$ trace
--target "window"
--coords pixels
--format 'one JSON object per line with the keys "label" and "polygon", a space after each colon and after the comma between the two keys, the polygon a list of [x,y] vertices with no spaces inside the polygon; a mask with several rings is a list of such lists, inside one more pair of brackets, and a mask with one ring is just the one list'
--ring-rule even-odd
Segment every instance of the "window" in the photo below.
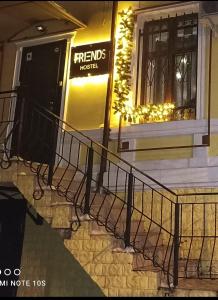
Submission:
{"label": "window", "polygon": [[[188,14],[151,21],[144,23],[143,38],[143,45],[141,79],[141,92],[140,105],[153,104],[160,104],[166,102],[174,103],[176,107],[175,112],[174,119],[194,119],[196,112],[197,78],[197,60],[198,38],[198,13]],[[188,112],[188,116],[183,115]]]}

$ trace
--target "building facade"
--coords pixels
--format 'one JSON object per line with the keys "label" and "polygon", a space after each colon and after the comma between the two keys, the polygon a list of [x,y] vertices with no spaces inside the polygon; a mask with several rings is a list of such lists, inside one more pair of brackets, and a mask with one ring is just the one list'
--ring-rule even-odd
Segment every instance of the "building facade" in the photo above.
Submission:
{"label": "building facade", "polygon": [[[187,296],[196,295],[212,296],[217,294],[216,281],[218,274],[217,224],[218,188],[218,108],[216,103],[218,64],[217,60],[218,46],[218,1],[68,1],[47,2],[17,4],[13,8],[6,4],[2,5],[2,26],[7,27],[7,16],[13,18],[15,8],[20,15],[8,29],[8,35],[2,33],[0,59],[2,128],[1,147],[2,167],[8,167],[2,173],[1,182],[12,181],[52,227],[65,234],[73,227],[73,220],[80,225],[72,236],[63,242],[106,296],[162,296],[170,294]],[[14,167],[15,157],[30,165],[37,179],[37,187],[28,189],[29,183],[18,176],[28,176],[28,172],[18,165]],[[58,197],[63,199],[52,198],[52,189],[57,191]],[[45,185],[50,186],[51,194],[47,195]],[[107,231],[116,238],[113,242]],[[99,230],[103,225],[106,231]]]}

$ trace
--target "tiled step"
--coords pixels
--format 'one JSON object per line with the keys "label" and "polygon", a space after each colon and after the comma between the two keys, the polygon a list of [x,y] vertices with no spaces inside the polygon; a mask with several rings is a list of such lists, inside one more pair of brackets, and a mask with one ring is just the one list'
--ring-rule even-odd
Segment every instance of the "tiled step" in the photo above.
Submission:
{"label": "tiled step", "polygon": [[70,180],[74,177],[75,177],[76,169],[77,168],[75,168],[71,166],[72,167],[59,167],[56,169],[54,169],[54,178],[57,179],[57,178],[62,179],[62,178]]}
{"label": "tiled step", "polygon": [[170,252],[164,244],[164,242],[162,238],[162,236],[159,232],[155,230],[147,232],[144,230],[139,232],[135,241],[135,247],[144,253],[144,257],[141,253],[136,253],[134,254],[133,265],[133,269],[136,271],[149,271],[158,272],[160,271],[160,267],[154,265],[152,261],[152,258],[161,265],[164,263],[164,259],[167,251],[167,257],[168,257]]}
{"label": "tiled step", "polygon": [[[60,192],[61,193],[59,194],[68,192],[69,197],[71,192],[73,196],[79,189],[81,186],[84,190],[84,184],[81,183],[81,181],[75,180],[71,182],[69,182],[71,181],[66,179],[60,180],[53,180],[51,186],[47,184],[47,180],[43,181],[40,177],[40,184],[43,190],[50,190],[52,189]],[[37,189],[38,187],[38,183],[37,178],[35,175],[34,183],[36,187]]]}
{"label": "tiled step", "polygon": [[159,272],[161,271],[159,267],[158,266],[154,266],[153,262],[151,260],[147,259],[140,253],[135,253],[133,256],[133,271],[144,271]]}
{"label": "tiled step", "polygon": [[218,279],[213,280],[209,279],[179,279],[179,283],[177,287],[177,289],[193,290],[206,291],[216,291],[218,294]]}
{"label": "tiled step", "polygon": [[[56,230],[62,234],[63,238],[67,239],[71,237],[71,230],[70,228],[72,219],[76,215],[72,203],[68,203],[64,197],[57,194],[56,190],[52,190],[43,183],[44,194],[44,198],[35,203],[38,210],[44,217],[51,220],[51,226]],[[105,223],[112,227],[116,224],[115,231],[122,236],[126,228],[126,206],[122,208],[123,203],[117,198],[112,208],[114,198],[112,194],[97,194],[91,206],[91,212],[100,218]],[[149,232],[148,237],[144,227],[144,222],[133,220],[131,224],[131,231],[130,238],[131,242],[135,241],[135,245],[141,249],[144,247],[146,236],[148,243],[145,244],[144,253],[148,253],[151,258],[155,250],[155,259],[162,264],[167,248],[163,243],[161,236],[159,237],[158,232]],[[182,259],[179,263],[179,276],[196,277],[189,279],[179,279],[179,284],[175,291],[174,295],[178,295],[180,290],[213,291],[217,296],[218,290],[218,279],[211,280],[197,279],[197,268],[198,260],[189,260],[187,272],[185,268],[187,262]],[[12,166],[6,173],[5,180],[9,181],[10,176],[14,176],[15,171],[18,172],[18,176],[17,182],[22,184],[24,196],[31,198],[32,188],[36,191],[40,188],[37,187],[36,178],[29,168],[20,163],[17,166],[14,162]],[[104,226],[100,226],[94,221],[90,221],[90,236],[103,238],[110,235],[112,252],[116,252],[116,249],[124,250],[125,246],[123,241],[113,237],[113,233],[108,232]],[[151,272],[159,272],[160,270],[158,266],[153,265],[152,261],[144,258],[142,254],[138,253],[133,253],[133,263],[132,267],[134,271]],[[58,183],[62,177],[61,183],[63,190],[66,190],[72,178],[75,174],[75,169],[67,170],[63,168],[58,168],[53,179],[54,183]],[[74,180],[70,185],[70,190],[74,197],[80,185],[81,181]],[[42,166],[41,171],[45,170],[47,166]],[[82,195],[84,195],[85,183],[82,190]],[[91,193],[91,200],[93,199],[94,193]],[[37,167],[36,163],[33,167]],[[169,250],[167,254],[171,252]],[[156,247],[156,242],[158,242]]]}
{"label": "tiled step", "polygon": [[171,248],[166,246],[167,245],[162,244],[160,245],[156,245],[152,244],[148,239],[148,242],[147,242],[145,247],[143,248],[146,250],[150,250],[148,251],[156,252],[154,253],[160,257],[158,258],[164,258],[167,250],[167,253],[168,251],[169,253]]}
{"label": "tiled step", "polygon": [[106,230],[104,226],[98,225],[95,221],[91,221],[93,222],[90,222],[90,235],[93,236],[102,236],[102,237],[106,235],[106,236],[109,235],[113,235],[113,233],[109,231]]}
{"label": "tiled step", "polygon": [[214,280],[218,279],[218,271],[213,268],[210,274],[209,270],[209,267],[205,267],[204,270],[203,274],[202,272],[202,268],[201,263],[199,265],[199,260],[195,259],[189,259],[188,261],[184,259],[180,259],[179,264],[179,277],[194,278],[198,279],[205,278],[210,278],[213,280]]}
{"label": "tiled step", "polygon": [[[44,173],[48,168],[48,166],[46,164],[32,163],[30,165],[26,165],[21,161],[20,161],[17,163],[18,167],[18,173],[22,173],[27,175],[31,174],[35,174],[35,170],[40,169],[40,173]],[[33,168],[33,170],[30,169]]]}
{"label": "tiled step", "polygon": [[117,224],[116,226],[118,229],[121,225],[121,231],[123,230],[122,227],[123,222],[126,220],[126,212],[127,211],[116,208],[112,208],[108,207],[108,209],[106,205],[101,207],[99,206],[91,206],[90,209],[90,214],[94,217],[96,217],[101,221],[105,223],[106,222],[109,224]]}
{"label": "tiled step", "polygon": [[[126,223],[124,222],[121,223],[116,225],[117,224],[110,224],[112,223],[107,224],[109,228],[111,228],[113,230],[115,229],[118,234],[119,232],[122,237],[125,231],[126,225]],[[106,234],[110,231],[104,230],[106,229],[102,230],[103,227],[104,229],[104,225],[102,226],[98,225],[96,221],[93,221],[91,224],[91,231],[92,229],[95,233],[99,230]],[[132,227],[131,236],[134,237],[135,237],[136,233],[136,231],[138,228],[138,222],[136,221],[132,221]],[[140,226],[138,231],[137,235],[141,236],[145,235],[145,233],[142,226]],[[110,227],[109,225],[119,226],[114,228],[113,226]],[[119,239],[118,242],[120,241]]]}
{"label": "tiled step", "polygon": [[124,202],[117,198],[112,194],[101,194],[97,192],[91,192],[91,199],[90,204],[91,202],[92,206],[101,206],[102,204],[103,208],[105,205],[107,208],[113,206],[115,208],[122,208],[123,204],[124,205],[126,206]]}
{"label": "tiled step", "polygon": [[189,259],[187,264],[187,260],[179,260],[179,276],[183,277],[187,277],[198,278],[198,260],[190,259]]}
{"label": "tiled step", "polygon": [[74,177],[73,179],[73,176],[70,180],[70,178],[61,178],[53,177],[52,183],[54,186],[58,186],[61,190],[67,190],[65,189],[73,190],[77,190],[81,182],[81,180],[78,180],[78,179]]}
{"label": "tiled step", "polygon": [[[186,291],[190,290],[203,291],[217,291],[218,293],[218,278],[217,274],[213,276],[212,274],[210,279],[207,274],[198,273],[197,268],[198,264],[198,260],[193,259],[189,259],[187,267],[186,266],[186,260],[181,260],[180,259],[178,268],[179,272],[178,277],[179,275],[179,282],[177,288],[176,286],[176,290],[186,290]],[[166,276],[162,274],[162,278],[160,287],[162,288],[167,287],[167,283]],[[171,265],[171,269],[173,269],[173,265]],[[186,270],[185,272],[185,268],[187,268]]]}
{"label": "tiled step", "polygon": [[79,195],[81,197],[83,196],[85,192],[85,188],[84,185],[81,184],[81,182],[73,182],[69,188],[62,186],[64,185],[57,186],[59,185],[54,186],[54,189],[55,193],[53,194],[53,198],[55,202],[55,196],[57,199],[58,197],[60,201],[62,201],[60,198],[62,197],[63,198],[67,197],[68,201],[70,201],[74,202],[75,197],[77,196],[78,199]]}
{"label": "tiled step", "polygon": [[125,221],[126,217],[126,208],[121,201],[117,201],[117,199],[116,198],[114,202],[114,196],[110,194],[105,194],[103,195],[99,194],[93,193],[91,194],[90,205],[90,211],[91,215],[97,217],[103,222],[107,221],[108,224],[114,224],[118,221],[119,223]]}
{"label": "tiled step", "polygon": [[[136,220],[132,220],[131,222],[130,233],[130,240],[133,241],[137,242],[137,240],[141,240],[141,237],[146,236],[146,231],[145,233],[143,223]],[[126,230],[126,216],[124,213],[124,218],[117,223],[116,226],[116,232],[121,234],[125,232]]]}

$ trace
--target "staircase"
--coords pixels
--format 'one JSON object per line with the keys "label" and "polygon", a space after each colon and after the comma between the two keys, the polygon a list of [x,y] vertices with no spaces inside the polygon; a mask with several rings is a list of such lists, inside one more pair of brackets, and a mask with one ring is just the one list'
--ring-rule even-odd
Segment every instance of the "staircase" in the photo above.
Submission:
{"label": "staircase", "polygon": [[[0,176],[1,185],[12,181],[47,222],[62,235],[65,245],[102,289],[106,296],[127,296],[180,295],[191,296],[206,295],[216,296],[217,289],[218,268],[217,234],[216,230],[218,197],[216,193],[199,192],[195,193],[179,193],[166,187],[99,144],[67,124],[49,111],[43,111],[38,105],[34,106],[32,113],[33,119],[38,121],[36,125],[40,128],[42,119],[46,117],[58,132],[59,148],[58,145],[50,163],[37,163],[27,159],[24,150],[11,158],[11,138],[14,133],[19,131],[22,122],[13,122],[12,103],[16,103],[16,94],[8,93],[2,93],[0,110],[2,118],[0,125],[0,142],[2,146],[0,153],[2,170]],[[27,154],[37,147],[40,158],[40,151],[47,149],[49,145],[44,145],[45,139],[41,138],[25,146]],[[98,172],[102,156],[106,160],[107,170],[104,175],[103,182],[99,187]],[[30,123],[29,137],[33,136],[32,127]]]}

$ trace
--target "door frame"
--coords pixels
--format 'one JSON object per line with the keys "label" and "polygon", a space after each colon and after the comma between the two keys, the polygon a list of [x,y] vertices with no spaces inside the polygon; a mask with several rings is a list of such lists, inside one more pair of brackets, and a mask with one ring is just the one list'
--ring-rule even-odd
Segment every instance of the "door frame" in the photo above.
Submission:
{"label": "door frame", "polygon": [[[67,103],[68,94],[69,88],[69,79],[68,81],[70,70],[71,48],[73,44],[77,31],[72,31],[72,32],[57,34],[58,35],[47,36],[21,41],[16,42],[15,44],[17,48],[16,52],[15,65],[12,84],[12,90],[15,90],[20,84],[19,79],[21,66],[22,56],[22,52],[24,47],[28,47],[46,44],[59,41],[64,39],[67,40],[65,59],[62,90],[61,102],[60,113],[60,119],[65,120],[65,114],[66,116],[65,107],[65,103]],[[61,133],[59,129],[58,133],[56,149],[60,149],[61,145]],[[16,103],[12,103],[11,111],[11,115],[14,120],[15,115]],[[7,131],[7,135],[12,129],[14,124],[9,124]],[[9,147],[11,147],[12,137],[10,137],[9,143]]]}

